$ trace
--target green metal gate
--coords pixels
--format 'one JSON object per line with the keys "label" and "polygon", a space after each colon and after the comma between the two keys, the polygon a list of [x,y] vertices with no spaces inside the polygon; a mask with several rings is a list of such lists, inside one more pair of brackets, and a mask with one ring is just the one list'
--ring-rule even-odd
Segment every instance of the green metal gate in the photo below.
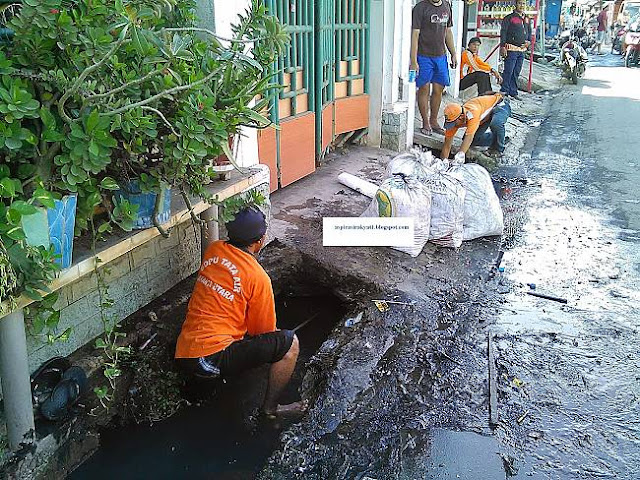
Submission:
{"label": "green metal gate", "polygon": [[273,101],[271,113],[273,121],[281,127],[277,132],[262,132],[259,141],[261,161],[270,165],[277,174],[272,177],[272,186],[283,187],[314,171],[316,162],[323,155],[338,136],[366,128],[368,124],[368,80],[367,69],[369,42],[368,22],[371,0],[264,0],[268,9],[286,25],[291,37],[290,47],[274,66],[277,83],[286,86]]}

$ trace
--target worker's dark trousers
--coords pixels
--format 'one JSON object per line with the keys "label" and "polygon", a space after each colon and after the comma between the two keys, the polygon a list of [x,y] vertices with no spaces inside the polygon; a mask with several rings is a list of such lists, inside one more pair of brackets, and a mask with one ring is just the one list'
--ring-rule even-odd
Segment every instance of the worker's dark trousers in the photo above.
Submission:
{"label": "worker's dark trousers", "polygon": [[524,52],[514,51],[508,51],[507,56],[504,61],[503,81],[501,91],[502,92],[508,95],[517,96],[518,94],[517,81],[523,66]]}
{"label": "worker's dark trousers", "polygon": [[460,90],[464,90],[476,84],[478,88],[478,95],[483,95],[488,92],[492,91],[490,76],[487,72],[475,71],[463,77],[460,82]]}

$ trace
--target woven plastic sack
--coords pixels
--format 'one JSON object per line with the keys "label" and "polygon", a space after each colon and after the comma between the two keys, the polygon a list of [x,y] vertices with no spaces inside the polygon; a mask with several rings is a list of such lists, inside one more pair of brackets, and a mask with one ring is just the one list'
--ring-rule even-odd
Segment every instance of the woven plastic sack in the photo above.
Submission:
{"label": "woven plastic sack", "polygon": [[429,151],[425,152],[417,149],[413,149],[408,152],[403,153],[393,158],[387,165],[387,177],[391,177],[395,175],[400,175],[406,177],[411,177],[425,183],[433,174],[432,164],[437,160]]}
{"label": "woven plastic sack", "polygon": [[480,237],[502,235],[504,227],[504,221],[502,209],[489,174],[482,166],[475,164],[465,164],[451,168],[451,173],[461,180],[466,192],[464,206],[463,240],[472,240]]}
{"label": "woven plastic sack", "polygon": [[[464,205],[466,192],[459,178],[447,171],[438,171],[428,182],[427,187],[431,192],[431,219],[429,239],[432,243],[445,247],[460,248],[463,239]],[[444,161],[442,167],[449,163]]]}
{"label": "woven plastic sack", "polygon": [[380,186],[374,198],[369,206],[361,216],[366,217],[410,217],[414,219],[414,234],[413,245],[409,247],[391,247],[415,257],[419,255],[429,239],[431,211],[431,197],[429,189],[421,182],[412,177],[400,175],[395,175],[385,180]]}

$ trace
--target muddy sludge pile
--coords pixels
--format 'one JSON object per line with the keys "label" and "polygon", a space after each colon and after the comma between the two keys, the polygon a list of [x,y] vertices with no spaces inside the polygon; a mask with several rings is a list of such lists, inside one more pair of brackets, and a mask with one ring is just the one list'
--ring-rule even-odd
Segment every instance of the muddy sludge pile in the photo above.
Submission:
{"label": "muddy sludge pile", "polygon": [[312,406],[301,422],[282,434],[280,448],[272,455],[268,464],[258,477],[262,480],[292,478],[319,479],[355,479],[367,475],[373,478],[398,478],[403,469],[403,461],[406,456],[427,455],[430,430],[435,427],[455,428],[462,423],[486,424],[487,401],[485,377],[476,374],[486,370],[486,360],[481,348],[462,364],[451,356],[465,349],[456,324],[440,331],[434,313],[438,305],[398,306],[383,314],[373,306],[363,306],[362,315],[347,320],[335,330],[308,364],[301,390],[302,397],[308,400]]}

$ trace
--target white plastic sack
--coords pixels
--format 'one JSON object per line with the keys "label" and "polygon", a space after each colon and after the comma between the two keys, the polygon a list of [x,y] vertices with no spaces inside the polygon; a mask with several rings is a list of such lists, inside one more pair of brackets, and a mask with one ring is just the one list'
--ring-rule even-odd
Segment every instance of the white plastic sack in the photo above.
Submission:
{"label": "white plastic sack", "polygon": [[[454,175],[445,171],[440,171],[430,179],[427,186],[431,191],[431,221],[429,239],[433,243],[442,246],[456,248],[461,246],[463,239],[464,205],[466,192],[460,180]],[[443,166],[449,162],[440,161]]]}
{"label": "white plastic sack", "polygon": [[396,175],[407,177],[411,177],[420,181],[424,182],[433,175],[432,165],[436,160],[430,151],[424,152],[417,149],[413,149],[408,152],[403,153],[393,158],[387,165],[387,177],[392,177]]}
{"label": "white plastic sack", "polygon": [[452,168],[451,173],[460,179],[466,192],[464,204],[464,212],[463,239],[468,240],[488,236],[502,235],[504,226],[503,212],[489,173],[482,166],[475,164],[465,164]]}
{"label": "white plastic sack", "polygon": [[385,180],[380,186],[370,205],[361,216],[366,217],[410,217],[414,219],[414,238],[412,247],[392,247],[414,257],[419,255],[429,239],[431,211],[431,197],[429,189],[422,183],[412,177],[405,177],[401,175],[396,175]]}

